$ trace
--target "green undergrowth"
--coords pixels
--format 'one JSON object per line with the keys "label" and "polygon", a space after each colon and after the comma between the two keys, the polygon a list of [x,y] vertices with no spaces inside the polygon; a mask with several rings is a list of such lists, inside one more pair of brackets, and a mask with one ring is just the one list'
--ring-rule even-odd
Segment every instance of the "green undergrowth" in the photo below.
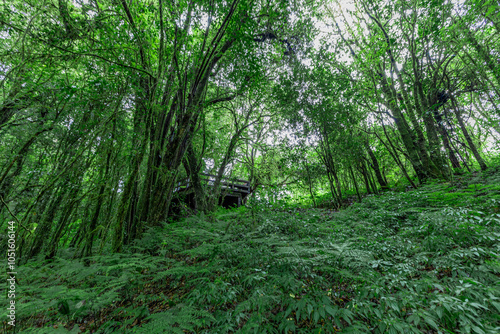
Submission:
{"label": "green undergrowth", "polygon": [[465,176],[446,183],[430,183],[416,190],[405,192],[387,192],[379,196],[370,196],[340,212],[323,209],[270,209],[257,206],[232,210],[221,210],[211,215],[199,215],[166,225],[162,230],[150,230],[125,254],[95,256],[86,263],[61,257],[51,263],[32,262],[19,268],[17,321],[24,333],[334,333],[500,333],[500,173],[493,171]]}

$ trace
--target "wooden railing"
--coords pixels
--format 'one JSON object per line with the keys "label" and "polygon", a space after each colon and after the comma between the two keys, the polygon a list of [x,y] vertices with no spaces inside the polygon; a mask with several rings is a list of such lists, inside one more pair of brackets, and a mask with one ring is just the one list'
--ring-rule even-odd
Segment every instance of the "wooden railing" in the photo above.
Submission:
{"label": "wooden railing", "polygon": [[[233,192],[240,193],[244,197],[250,193],[250,181],[238,179],[232,179],[223,177],[220,183],[221,189],[230,193]],[[192,185],[192,181],[188,178],[177,183],[173,192],[187,191]],[[203,173],[201,176],[201,181],[206,185],[210,186],[214,186],[217,176]]]}

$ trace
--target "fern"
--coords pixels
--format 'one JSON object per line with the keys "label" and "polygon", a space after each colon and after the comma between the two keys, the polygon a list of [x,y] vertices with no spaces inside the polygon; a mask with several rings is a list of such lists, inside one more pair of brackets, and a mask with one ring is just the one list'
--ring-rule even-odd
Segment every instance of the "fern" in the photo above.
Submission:
{"label": "fern", "polygon": [[[41,331],[64,322],[70,331],[73,321],[82,324],[87,320],[101,318],[91,330],[101,333],[125,332],[212,333],[332,333],[340,331],[347,333],[499,333],[500,293],[497,280],[500,270],[500,217],[494,210],[496,202],[459,195],[446,196],[444,201],[435,201],[440,194],[449,193],[449,185],[434,184],[407,193],[388,192],[377,197],[370,197],[346,210],[333,214],[325,210],[280,209],[276,210],[261,207],[252,215],[244,208],[232,211],[224,210],[207,216],[201,214],[147,232],[123,254],[98,256],[88,259],[92,265],[87,266],[82,262],[61,258],[51,263],[33,262],[19,268],[19,288],[18,319],[24,324],[35,325],[40,318],[49,319]],[[471,194],[473,190],[465,183],[454,192]],[[60,302],[68,305],[68,314],[64,315],[56,310]],[[496,184],[478,187],[482,191],[497,191]]]}
{"label": "fern", "polygon": [[205,327],[215,320],[213,316],[209,312],[197,309],[191,306],[183,305],[179,305],[165,312],[157,313],[151,315],[146,319],[151,320],[140,328],[134,330],[133,333],[174,333],[183,334],[187,331],[194,331],[200,327]]}

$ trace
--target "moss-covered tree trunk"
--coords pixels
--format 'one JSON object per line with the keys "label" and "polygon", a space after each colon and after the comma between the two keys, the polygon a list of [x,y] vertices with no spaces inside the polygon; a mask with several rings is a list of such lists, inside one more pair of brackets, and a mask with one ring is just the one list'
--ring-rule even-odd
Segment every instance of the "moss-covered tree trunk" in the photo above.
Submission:
{"label": "moss-covered tree trunk", "polygon": [[454,112],[460,127],[465,138],[469,146],[469,147],[478,163],[480,166],[481,170],[486,170],[487,166],[485,162],[481,156],[467,129],[458,106],[456,99],[453,97],[451,98]]}
{"label": "moss-covered tree trunk", "polygon": [[375,155],[373,151],[368,143],[365,143],[365,147],[370,158],[371,163],[370,166],[373,170],[375,173],[377,180],[377,181],[383,190],[387,189],[388,185],[384,178],[383,179],[382,174],[380,170],[380,166],[378,160]]}

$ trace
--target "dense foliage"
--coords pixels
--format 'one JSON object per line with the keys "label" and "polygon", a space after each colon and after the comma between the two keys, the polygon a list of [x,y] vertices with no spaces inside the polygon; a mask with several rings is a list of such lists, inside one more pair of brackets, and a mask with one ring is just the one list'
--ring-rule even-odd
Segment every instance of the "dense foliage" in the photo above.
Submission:
{"label": "dense foliage", "polygon": [[71,259],[71,252],[64,254],[54,262],[32,262],[18,269],[22,308],[19,313],[23,327],[33,327],[22,333],[76,333],[89,331],[99,333],[127,332],[134,333],[186,332],[207,333],[332,333],[339,331],[350,333],[497,333],[500,329],[500,290],[498,284],[500,273],[500,171],[461,178],[445,184],[436,183],[408,192],[388,192],[380,196],[371,196],[340,213],[325,209],[304,209],[286,204],[270,209],[261,205],[235,210],[220,210],[209,215],[200,214],[181,221],[150,230],[125,254],[101,255],[90,258],[91,266]]}

